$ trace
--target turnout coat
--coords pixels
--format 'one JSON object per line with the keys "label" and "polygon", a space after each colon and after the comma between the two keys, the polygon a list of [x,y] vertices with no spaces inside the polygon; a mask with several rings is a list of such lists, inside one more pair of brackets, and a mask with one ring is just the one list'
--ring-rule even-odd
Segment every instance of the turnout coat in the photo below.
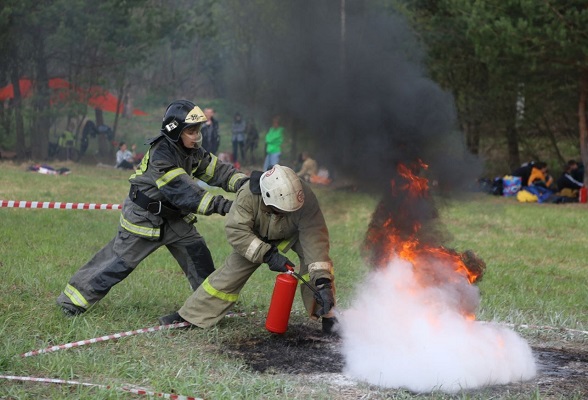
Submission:
{"label": "turnout coat", "polygon": [[129,179],[131,186],[131,190],[123,205],[123,210],[120,220],[120,224],[123,229],[134,235],[153,240],[159,240],[162,233],[160,228],[163,223],[163,216],[156,215],[131,201],[132,192],[134,187],[155,201],[161,201],[166,205],[178,210],[181,218],[168,218],[171,227],[179,234],[190,229],[198,214],[203,215],[211,215],[213,207],[212,201],[214,196],[199,185],[193,178],[197,178],[209,185],[220,187],[228,192],[234,192],[248,177],[229,164],[219,162],[216,156],[201,147],[197,149],[186,149],[181,146],[162,137],[158,138],[144,156],[139,168]]}
{"label": "turnout coat", "polygon": [[153,140],[138,169],[129,179],[132,188],[124,202],[117,235],[74,274],[56,301],[63,309],[74,314],[81,313],[100,300],[117,284],[128,276],[142,260],[162,246],[166,246],[184,272],[194,291],[214,269],[214,264],[210,251],[194,225],[197,214],[208,215],[214,211],[214,196],[196,182],[197,178],[213,186],[221,187],[228,192],[234,192],[250,178],[229,164],[218,162],[217,157],[202,148],[188,149],[161,136]]}
{"label": "turnout coat", "polygon": [[[291,248],[299,257],[299,273],[314,286],[318,278],[329,278],[334,284],[333,265],[329,255],[329,236],[327,227],[317,199],[309,186],[303,181],[304,205],[299,210],[289,213],[275,213],[263,203],[259,183],[260,173],[252,173],[250,183],[240,188],[225,222],[225,229],[228,240],[234,251],[226,258],[223,266],[211,273],[191,296],[186,301],[179,311],[180,316],[194,325],[204,328],[212,326],[220,321],[238,299],[241,290],[249,278],[263,262],[263,258],[272,245],[276,245],[280,251],[286,252]],[[304,285],[300,285],[303,304],[311,318],[317,318],[318,309],[312,292]]]}

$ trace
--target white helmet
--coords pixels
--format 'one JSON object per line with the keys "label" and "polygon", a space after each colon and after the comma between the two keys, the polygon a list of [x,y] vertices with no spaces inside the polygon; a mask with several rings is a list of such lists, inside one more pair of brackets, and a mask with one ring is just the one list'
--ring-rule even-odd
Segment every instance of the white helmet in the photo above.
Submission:
{"label": "white helmet", "polygon": [[292,169],[276,164],[272,169],[264,173],[260,179],[260,185],[264,204],[268,206],[272,206],[282,211],[288,212],[292,212],[301,208],[304,203],[304,192],[299,178]]}

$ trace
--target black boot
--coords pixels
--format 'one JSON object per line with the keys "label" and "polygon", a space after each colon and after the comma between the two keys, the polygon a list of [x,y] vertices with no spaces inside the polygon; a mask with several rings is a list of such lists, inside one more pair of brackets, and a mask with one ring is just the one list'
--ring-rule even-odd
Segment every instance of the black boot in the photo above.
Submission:
{"label": "black boot", "polygon": [[86,311],[84,308],[79,307],[72,304],[62,303],[63,304],[58,304],[61,308],[62,312],[68,317],[74,317],[80,315]]}
{"label": "black boot", "polygon": [[337,318],[335,317],[328,318],[322,317],[322,330],[323,334],[335,336],[339,336],[335,327],[336,324],[338,324]]}
{"label": "black boot", "polygon": [[[159,323],[162,325],[166,325],[178,323],[187,322],[185,319],[180,316],[178,312],[176,312],[159,318]],[[190,324],[189,326],[182,328],[187,328],[192,327],[194,326]]]}

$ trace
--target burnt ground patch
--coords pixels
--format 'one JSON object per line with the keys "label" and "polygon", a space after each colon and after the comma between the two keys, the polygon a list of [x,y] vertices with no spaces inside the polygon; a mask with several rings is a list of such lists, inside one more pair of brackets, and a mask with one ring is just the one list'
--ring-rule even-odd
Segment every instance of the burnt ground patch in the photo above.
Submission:
{"label": "burnt ground patch", "polygon": [[535,381],[541,393],[556,395],[560,395],[564,397],[572,395],[580,395],[580,398],[588,398],[588,351],[574,349],[558,348],[543,348],[533,347],[533,352],[537,360],[538,368],[538,373]]}
{"label": "burnt ground patch", "polygon": [[[316,328],[303,324],[290,325],[285,335],[272,335],[264,333],[234,342],[224,342],[222,348],[223,354],[240,359],[253,371],[269,374],[332,374],[334,379],[342,374],[344,366],[344,359],[340,349],[341,343],[339,338],[324,335]],[[530,381],[490,387],[481,389],[486,395],[499,396],[507,394],[518,395],[538,393],[544,398],[588,398],[588,351],[574,348],[532,346],[538,368],[537,376]]]}
{"label": "burnt ground patch", "polygon": [[264,335],[241,340],[237,342],[224,344],[223,352],[240,359],[254,371],[265,373],[283,373],[296,374],[319,373],[341,373],[344,364],[343,357],[339,349],[339,338],[322,334],[321,330],[301,324],[289,326],[288,331],[282,335]]}

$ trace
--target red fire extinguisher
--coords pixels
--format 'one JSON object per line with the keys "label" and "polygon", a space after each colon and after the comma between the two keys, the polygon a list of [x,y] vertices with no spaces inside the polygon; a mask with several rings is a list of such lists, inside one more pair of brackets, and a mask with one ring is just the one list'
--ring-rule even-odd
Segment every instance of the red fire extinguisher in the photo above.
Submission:
{"label": "red fire extinguisher", "polygon": [[266,320],[265,328],[272,333],[282,334],[286,332],[293,302],[298,283],[297,279],[290,274],[286,273],[282,273],[277,275],[273,293]]}
{"label": "red fire extinguisher", "polygon": [[587,201],[588,189],[585,187],[583,187],[579,189],[579,202],[582,203],[586,203]]}
{"label": "red fire extinguisher", "polygon": [[287,329],[290,314],[296,289],[298,285],[298,280],[311,290],[314,294],[315,298],[319,305],[323,305],[319,292],[298,273],[294,269],[294,265],[287,263],[286,266],[289,272],[280,274],[277,276],[271,301],[266,320],[266,329],[271,332],[281,334],[285,333]]}

